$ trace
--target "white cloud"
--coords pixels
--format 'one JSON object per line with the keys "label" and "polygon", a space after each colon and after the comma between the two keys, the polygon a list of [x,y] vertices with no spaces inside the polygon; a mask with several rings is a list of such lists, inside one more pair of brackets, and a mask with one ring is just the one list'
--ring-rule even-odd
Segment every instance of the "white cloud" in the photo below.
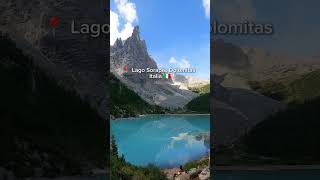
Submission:
{"label": "white cloud", "polygon": [[123,41],[124,40],[131,36],[134,29],[134,27],[131,23],[127,22],[124,27],[124,28],[120,33],[120,37]]}
{"label": "white cloud", "polygon": [[116,5],[117,3],[117,8],[121,16],[123,16],[129,23],[133,23],[137,18],[136,7],[134,3],[130,2],[127,1],[129,0],[115,0]]}
{"label": "white cloud", "polygon": [[205,14],[207,18],[210,18],[210,0],[202,0],[202,3],[205,10]]}
{"label": "white cloud", "polygon": [[171,57],[169,61],[170,64],[172,64],[176,65],[181,68],[190,68],[191,66],[190,62],[184,58],[179,61],[177,60],[173,57]]}
{"label": "white cloud", "polygon": [[177,60],[173,57],[171,57],[169,61],[170,64],[176,64],[177,62]]}
{"label": "white cloud", "polygon": [[189,63],[190,62],[185,59],[183,59],[178,63],[181,68],[190,68],[191,66],[191,64]]}
{"label": "white cloud", "polygon": [[119,19],[118,14],[117,14],[114,12],[110,10],[110,44],[113,44],[118,37],[119,35],[118,26],[119,28]]}
{"label": "white cloud", "polygon": [[[117,7],[115,11],[110,10],[110,45],[113,45],[117,38],[122,38],[120,39],[125,40],[129,37],[130,37],[133,31],[134,27],[133,23],[138,19],[137,17],[136,8],[135,4],[126,0],[114,0],[115,4],[116,2],[116,7]],[[124,21],[123,26],[121,29],[120,19]]]}

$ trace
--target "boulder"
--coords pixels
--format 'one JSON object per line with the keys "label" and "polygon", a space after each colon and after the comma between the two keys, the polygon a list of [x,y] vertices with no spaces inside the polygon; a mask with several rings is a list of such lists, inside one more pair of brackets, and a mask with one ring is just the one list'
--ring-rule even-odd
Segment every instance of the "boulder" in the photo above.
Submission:
{"label": "boulder", "polygon": [[185,173],[183,174],[182,174],[175,178],[174,180],[190,180],[190,175],[186,173]]}
{"label": "boulder", "polygon": [[200,173],[198,177],[199,177],[200,180],[209,180],[210,178],[210,169],[211,168],[207,167],[203,169],[201,173]]}
{"label": "boulder", "polygon": [[193,168],[189,170],[188,173],[190,177],[190,179],[194,179],[198,177],[198,175],[203,171],[201,169]]}

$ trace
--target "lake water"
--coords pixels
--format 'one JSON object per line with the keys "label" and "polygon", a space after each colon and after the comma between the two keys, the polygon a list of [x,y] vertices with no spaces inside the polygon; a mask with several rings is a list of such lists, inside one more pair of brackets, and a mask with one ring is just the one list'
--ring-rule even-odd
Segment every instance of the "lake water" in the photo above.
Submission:
{"label": "lake water", "polygon": [[213,180],[217,180],[320,180],[320,170],[286,170],[282,171],[218,171],[214,172]]}
{"label": "lake water", "polygon": [[199,138],[199,135],[210,131],[210,115],[147,115],[147,116],[136,118],[132,118],[116,120],[111,121],[111,134],[115,135],[120,154],[124,154],[126,160],[135,165],[147,165],[149,162],[163,168],[168,167],[176,167],[192,160],[198,159],[209,154],[209,144],[205,142],[203,138]]}

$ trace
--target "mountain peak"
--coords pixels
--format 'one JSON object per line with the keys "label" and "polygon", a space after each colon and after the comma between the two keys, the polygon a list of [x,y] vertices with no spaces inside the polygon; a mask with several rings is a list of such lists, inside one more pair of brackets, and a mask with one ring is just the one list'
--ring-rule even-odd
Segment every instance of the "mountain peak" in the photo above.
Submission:
{"label": "mountain peak", "polygon": [[[138,26],[135,26],[131,36],[124,41],[121,49],[115,48],[111,48],[110,61],[110,70],[117,78],[149,104],[156,105],[170,109],[181,108],[198,95],[189,90],[185,89],[180,89],[176,85],[172,85],[172,81],[160,79],[150,79],[149,74],[145,73],[141,74],[139,73],[129,72],[131,71],[125,73],[123,69],[126,67],[138,69],[144,69],[148,68],[153,69],[158,69],[157,63],[152,59],[148,53],[147,49],[146,42],[140,38],[140,31]],[[121,45],[120,41],[115,43],[116,46]],[[161,73],[157,73],[158,75]]]}
{"label": "mountain peak", "polygon": [[134,37],[139,40],[140,40],[140,33],[139,26],[135,26],[132,34],[132,37]]}
{"label": "mountain peak", "polygon": [[149,55],[147,49],[146,44],[144,40],[140,39],[140,35],[139,26],[135,26],[131,36],[124,41],[123,41],[119,38],[117,39],[111,49],[112,54],[111,59],[111,68],[117,69],[118,68],[122,69],[123,64],[124,64],[130,67],[143,68],[157,68],[157,64],[156,63]]}
{"label": "mountain peak", "polygon": [[117,38],[117,39],[114,44],[114,46],[113,44],[114,48],[122,48],[123,47],[123,43],[121,39],[122,38]]}

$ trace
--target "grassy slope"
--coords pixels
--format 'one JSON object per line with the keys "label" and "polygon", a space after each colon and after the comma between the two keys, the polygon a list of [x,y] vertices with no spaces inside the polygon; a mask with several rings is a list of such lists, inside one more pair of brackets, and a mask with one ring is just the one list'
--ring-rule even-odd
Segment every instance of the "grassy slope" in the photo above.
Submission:
{"label": "grassy slope", "polygon": [[204,94],[210,93],[210,84],[206,84],[208,85],[204,85],[202,86],[189,88],[190,90],[201,95]]}
{"label": "grassy slope", "polygon": [[312,72],[302,76],[302,77],[294,81],[290,84],[287,87],[290,96],[288,100],[289,102],[292,101],[302,102],[307,101],[320,97],[320,70],[318,70],[313,72]]}
{"label": "grassy slope", "polygon": [[196,168],[200,166],[209,166],[210,164],[210,162],[209,157],[206,157],[206,158],[198,160],[191,161],[183,165],[183,169],[187,171],[188,171],[193,168]]}
{"label": "grassy slope", "polygon": [[186,111],[190,111],[200,113],[209,113],[210,111],[210,84],[199,87],[191,88],[191,90],[199,94],[199,97],[196,98],[189,102],[185,107],[188,110]]}
{"label": "grassy slope", "polygon": [[[64,171],[53,170],[55,166],[48,166],[44,173],[51,172],[51,175],[63,174],[78,173],[82,163],[90,162],[101,166],[105,166],[106,160],[104,157],[107,150],[105,142],[106,135],[105,120],[99,117],[96,111],[83,101],[73,92],[67,92],[43,72],[32,64],[32,60],[24,55],[20,50],[16,48],[14,43],[1,35],[0,40],[1,57],[0,58],[0,80],[1,84],[0,93],[0,119],[1,123],[0,130],[0,140],[1,144],[0,153],[0,166],[4,166],[11,169],[19,176],[32,176],[33,168],[42,166],[43,162],[31,158],[30,154],[37,152],[38,154],[47,153],[48,155],[47,163],[51,164],[58,163],[65,167]],[[28,143],[28,148],[21,148],[15,143],[17,140]],[[31,165],[26,164],[22,162],[29,162]],[[6,164],[12,162],[10,166]]]}
{"label": "grassy slope", "polygon": [[268,80],[260,82],[249,82],[250,86],[255,90],[266,96],[282,101],[289,103],[302,103],[305,101],[311,100],[320,96],[320,69],[307,74],[300,76],[302,77],[291,79],[285,79],[278,81],[274,81]]}
{"label": "grassy slope", "polygon": [[152,105],[151,105],[146,102],[133,91],[129,89],[112,74],[110,73],[111,99],[111,114],[115,117],[131,117],[136,116],[142,114],[154,114],[152,113],[159,114],[164,113],[164,109],[158,106]]}

